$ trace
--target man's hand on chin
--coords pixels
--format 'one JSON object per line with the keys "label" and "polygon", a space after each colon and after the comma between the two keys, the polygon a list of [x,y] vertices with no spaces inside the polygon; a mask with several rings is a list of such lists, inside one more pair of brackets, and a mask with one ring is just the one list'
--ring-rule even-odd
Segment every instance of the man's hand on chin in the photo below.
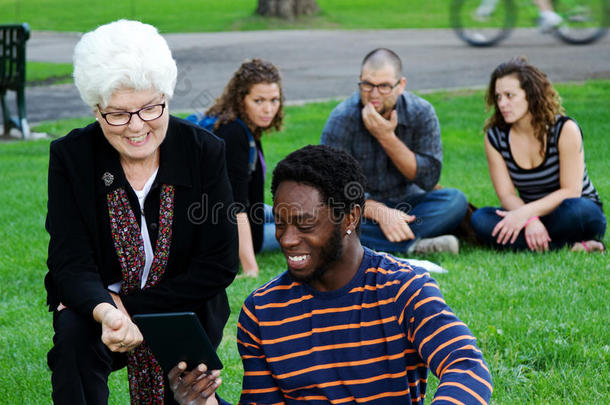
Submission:
{"label": "man's hand on chin", "polygon": [[369,102],[362,108],[362,116],[363,122],[368,131],[376,138],[381,141],[389,137],[394,136],[394,132],[397,126],[397,115],[396,110],[392,110],[389,120],[385,118],[376,111],[373,105]]}

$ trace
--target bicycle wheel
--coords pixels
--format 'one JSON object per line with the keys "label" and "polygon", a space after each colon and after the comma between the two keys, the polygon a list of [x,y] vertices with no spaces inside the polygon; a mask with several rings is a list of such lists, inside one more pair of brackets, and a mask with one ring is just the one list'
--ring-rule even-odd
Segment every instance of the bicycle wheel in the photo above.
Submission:
{"label": "bicycle wheel", "polygon": [[512,0],[453,0],[451,5],[450,14],[451,24],[458,37],[473,46],[491,46],[506,38],[510,33],[515,23],[517,10]]}
{"label": "bicycle wheel", "polygon": [[563,41],[570,44],[587,44],[597,40],[603,36],[606,32],[608,24],[609,6],[609,0],[555,0],[553,4],[555,11],[562,16],[563,20],[562,24],[553,32],[557,37]]}

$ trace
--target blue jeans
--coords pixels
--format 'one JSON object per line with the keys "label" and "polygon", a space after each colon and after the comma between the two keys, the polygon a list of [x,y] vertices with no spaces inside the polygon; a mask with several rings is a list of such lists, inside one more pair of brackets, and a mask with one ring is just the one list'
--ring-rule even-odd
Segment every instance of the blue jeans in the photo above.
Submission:
{"label": "blue jeans", "polygon": [[391,242],[386,238],[378,224],[371,220],[363,218],[361,226],[361,241],[363,245],[375,250],[389,252],[405,252],[416,239],[428,238],[450,233],[458,226],[465,216],[468,204],[465,195],[458,189],[444,188],[410,197],[400,202],[380,201],[391,208],[398,209],[415,216],[416,220],[409,224],[416,238],[399,242]]}
{"label": "blue jeans", "polygon": [[[606,226],[606,219],[600,207],[590,199],[584,198],[572,198],[564,200],[554,211],[547,215],[540,217],[540,221],[544,224],[551,239],[549,249],[558,249],[568,244],[589,240],[601,240],[605,234]],[[483,207],[474,212],[471,219],[472,226],[479,240],[485,244],[500,249],[527,250],[528,248],[523,229],[519,234],[514,244],[501,245],[496,242],[496,238],[491,236],[492,231],[496,225],[502,218],[495,213],[498,207]]]}
{"label": "blue jeans", "polygon": [[259,252],[271,251],[280,249],[280,246],[275,236],[275,226],[273,213],[272,206],[265,204],[264,207],[264,215],[263,236],[263,240],[261,248]]}

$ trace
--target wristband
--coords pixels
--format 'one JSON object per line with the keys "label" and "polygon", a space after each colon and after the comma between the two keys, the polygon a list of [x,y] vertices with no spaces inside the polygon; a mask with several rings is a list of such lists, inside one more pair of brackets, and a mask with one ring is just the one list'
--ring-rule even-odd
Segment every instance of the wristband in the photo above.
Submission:
{"label": "wristband", "polygon": [[534,216],[530,218],[526,221],[526,222],[524,226],[525,229],[532,221],[533,221],[538,219],[539,221],[539,216]]}

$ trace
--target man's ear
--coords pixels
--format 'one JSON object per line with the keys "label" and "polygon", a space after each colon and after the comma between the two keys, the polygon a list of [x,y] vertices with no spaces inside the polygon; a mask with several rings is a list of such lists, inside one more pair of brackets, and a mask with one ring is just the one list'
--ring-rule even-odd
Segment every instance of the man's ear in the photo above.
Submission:
{"label": "man's ear", "polygon": [[405,90],[407,82],[407,80],[405,76],[401,77],[399,85],[398,85],[400,89],[400,93],[401,93]]}
{"label": "man's ear", "polygon": [[344,228],[343,232],[346,233],[349,228],[353,233],[356,229],[361,218],[362,212],[362,208],[360,205],[356,204],[349,213],[346,214],[343,221]]}

